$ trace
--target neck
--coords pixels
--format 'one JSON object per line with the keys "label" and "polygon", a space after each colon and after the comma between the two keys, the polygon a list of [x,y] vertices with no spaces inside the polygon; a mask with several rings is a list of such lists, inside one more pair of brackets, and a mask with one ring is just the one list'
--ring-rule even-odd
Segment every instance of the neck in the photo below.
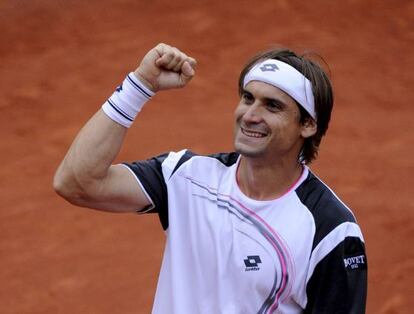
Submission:
{"label": "neck", "polygon": [[242,156],[236,174],[239,187],[244,194],[251,198],[258,200],[271,200],[279,197],[285,194],[297,181],[300,177],[304,167],[298,162],[275,162],[271,163],[262,161],[255,158],[251,158]]}

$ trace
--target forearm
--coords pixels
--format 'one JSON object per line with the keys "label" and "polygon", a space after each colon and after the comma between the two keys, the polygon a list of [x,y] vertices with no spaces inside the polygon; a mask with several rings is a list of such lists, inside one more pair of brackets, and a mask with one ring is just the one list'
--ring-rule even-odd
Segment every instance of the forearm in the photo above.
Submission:
{"label": "forearm", "polygon": [[59,167],[56,173],[54,182],[56,191],[63,196],[82,197],[83,194],[93,194],[95,189],[99,189],[98,182],[102,182],[108,174],[109,168],[119,152],[128,129],[113,121],[100,109],[87,123],[78,134]]}
{"label": "forearm", "polygon": [[[131,72],[97,113],[93,116],[78,134],[57,172],[55,179],[55,190],[61,195],[73,203],[83,206],[90,205],[97,206],[96,200],[103,202],[107,199],[112,198],[112,188],[108,188],[108,181],[119,183],[110,173],[111,164],[118,154],[126,134],[126,130],[131,126],[135,118],[144,105],[154,93],[142,84]],[[119,178],[120,174],[117,170],[115,178]]]}
{"label": "forearm", "polygon": [[78,134],[56,173],[54,180],[54,187],[57,193],[72,203],[81,206],[104,210],[129,211],[147,206],[149,201],[144,192],[137,183],[135,177],[124,167],[112,164],[120,150],[127,131],[144,105],[157,91],[185,86],[194,75],[195,60],[181,52],[177,49],[164,44],[159,44],[148,52],[134,73],[130,73],[102,107],[89,121]]}

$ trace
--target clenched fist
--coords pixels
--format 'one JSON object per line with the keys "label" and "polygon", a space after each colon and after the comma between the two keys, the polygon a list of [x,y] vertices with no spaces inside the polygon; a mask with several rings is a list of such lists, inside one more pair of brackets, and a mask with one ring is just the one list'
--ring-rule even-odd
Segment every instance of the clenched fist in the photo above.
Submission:
{"label": "clenched fist", "polygon": [[146,54],[138,67],[134,72],[135,76],[141,80],[145,85],[153,91],[156,92],[160,90],[179,88],[183,87],[191,80],[195,73],[196,60],[188,56],[176,48],[162,43],[160,43]]}

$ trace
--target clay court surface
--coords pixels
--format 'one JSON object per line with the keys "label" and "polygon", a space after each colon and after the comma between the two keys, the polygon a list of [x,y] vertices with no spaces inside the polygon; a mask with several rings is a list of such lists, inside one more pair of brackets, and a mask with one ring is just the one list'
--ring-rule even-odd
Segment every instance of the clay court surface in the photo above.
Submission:
{"label": "clay court surface", "polygon": [[201,153],[232,150],[232,114],[237,101],[237,76],[246,59],[256,52],[277,43],[299,49],[310,48],[319,52],[330,65],[336,96],[333,118],[328,135],[322,144],[320,158],[311,166],[355,212],[364,233],[369,258],[369,292],[367,313],[380,314],[414,313],[414,203],[413,199],[414,143],[413,123],[414,113],[414,3],[410,1],[259,1],[253,6],[252,1],[70,1],[2,0],[0,4],[0,84],[2,92],[0,100],[1,163],[0,174],[0,313],[150,313],[164,244],[164,235],[157,216],[116,215],[74,207],[56,196],[51,185],[54,172],[78,130],[99,107],[143,55],[158,42],[167,42],[196,57],[199,63],[196,78],[183,90],[160,93],[144,110],[130,132],[118,161],[142,159],[167,151],[188,148]]}

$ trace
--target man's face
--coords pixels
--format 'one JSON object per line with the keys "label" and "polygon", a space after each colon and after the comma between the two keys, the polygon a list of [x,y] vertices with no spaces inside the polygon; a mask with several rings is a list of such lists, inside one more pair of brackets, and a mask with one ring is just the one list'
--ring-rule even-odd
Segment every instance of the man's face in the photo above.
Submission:
{"label": "man's face", "polygon": [[235,144],[235,150],[246,157],[257,158],[262,158],[270,160],[277,159],[288,159],[293,158],[297,159],[305,137],[311,136],[305,126],[300,123],[300,111],[295,101],[287,94],[278,88],[263,82],[257,81],[251,81],[246,86],[242,95],[239,103],[235,111],[235,128],[234,132]]}

